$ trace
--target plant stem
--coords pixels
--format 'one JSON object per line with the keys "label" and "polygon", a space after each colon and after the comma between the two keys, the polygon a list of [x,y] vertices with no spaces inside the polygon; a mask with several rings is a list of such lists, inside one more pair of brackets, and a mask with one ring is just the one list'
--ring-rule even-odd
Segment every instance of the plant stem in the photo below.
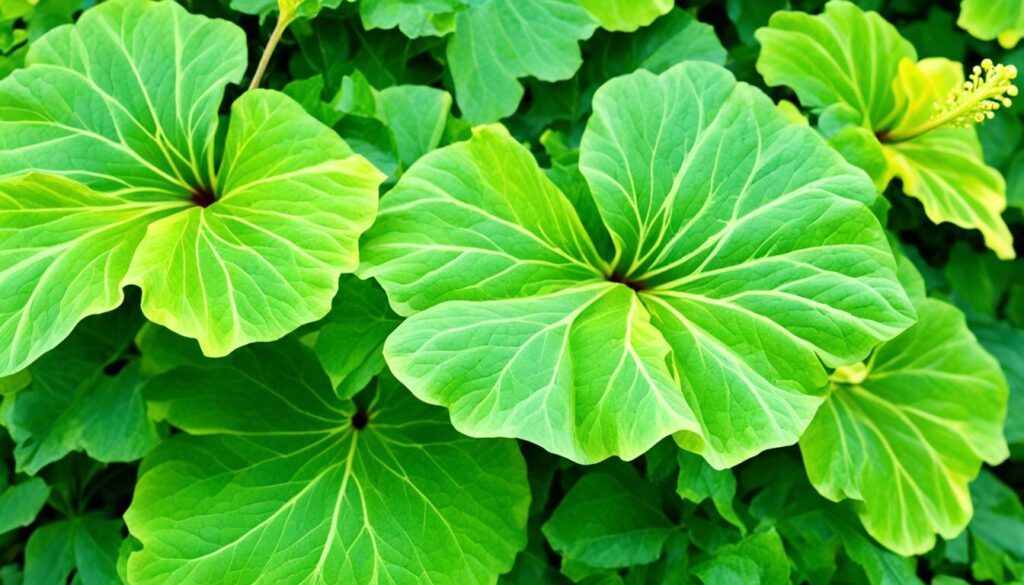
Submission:
{"label": "plant stem", "polygon": [[258,88],[264,74],[271,58],[284,32],[296,16],[294,9],[289,10],[281,2],[281,9],[274,29],[264,50],[255,73],[248,89],[251,90]]}

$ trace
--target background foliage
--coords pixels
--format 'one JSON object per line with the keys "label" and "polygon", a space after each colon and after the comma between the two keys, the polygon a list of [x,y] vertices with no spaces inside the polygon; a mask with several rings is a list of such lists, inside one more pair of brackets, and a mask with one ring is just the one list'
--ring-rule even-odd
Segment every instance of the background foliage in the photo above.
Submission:
{"label": "background foliage", "polygon": [[[3,0],[0,4],[0,558],[0,585],[152,583],[901,583],[1024,583],[1024,260],[1024,110],[1012,105],[1010,65],[1024,72],[1024,5],[1018,0],[680,0],[141,0]],[[934,129],[928,124],[983,87],[998,89]],[[662,212],[680,201],[702,203],[681,217]]]}

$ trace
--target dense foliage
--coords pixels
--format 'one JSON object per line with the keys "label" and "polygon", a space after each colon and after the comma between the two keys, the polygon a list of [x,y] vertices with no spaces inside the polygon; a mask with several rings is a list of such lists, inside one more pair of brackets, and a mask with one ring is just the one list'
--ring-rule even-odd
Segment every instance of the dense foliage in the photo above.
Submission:
{"label": "dense foliage", "polygon": [[1024,571],[1024,259],[1024,120],[1013,104],[1024,59],[1024,3],[1012,0],[108,0],[1,0],[0,28],[0,584],[546,584],[1023,583]]}

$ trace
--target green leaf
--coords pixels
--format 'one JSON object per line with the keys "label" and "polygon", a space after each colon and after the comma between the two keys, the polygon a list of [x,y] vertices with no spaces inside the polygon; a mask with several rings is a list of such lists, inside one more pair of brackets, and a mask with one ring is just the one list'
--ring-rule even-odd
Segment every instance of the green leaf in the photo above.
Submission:
{"label": "green leaf", "polygon": [[518,79],[529,75],[548,82],[572,78],[582,62],[578,41],[589,38],[597,25],[575,0],[535,0],[527,3],[514,0],[490,0],[472,6],[458,14],[455,31],[447,47],[447,58],[459,107],[464,118],[473,123],[492,122],[514,113],[525,91]]}
{"label": "green leaf", "polygon": [[129,557],[128,572],[131,583],[268,583],[291,582],[362,583],[462,583],[493,582],[497,574],[510,570],[517,551],[524,547],[529,494],[523,459],[512,441],[475,441],[452,431],[443,412],[423,404],[390,379],[381,379],[376,392],[363,407],[337,397],[312,352],[292,340],[240,350],[228,358],[171,371],[151,381],[145,390],[155,409],[184,432],[163,443],[144,460],[133,502],[125,517],[132,535],[140,540],[143,548]]}
{"label": "green leaf", "polygon": [[765,585],[790,582],[790,568],[788,558],[779,535],[773,528],[768,531],[750,535],[738,543],[721,547],[714,551],[712,558],[695,566],[693,571],[705,585],[728,585],[739,583]]}
{"label": "green leaf", "polygon": [[30,366],[31,384],[26,388],[6,397],[0,407],[0,419],[16,442],[15,455],[18,470],[30,474],[76,450],[82,450],[98,462],[131,461],[139,458],[157,443],[159,438],[139,391],[141,385],[137,366],[129,365],[116,374],[107,374],[104,369],[116,362],[133,339],[142,321],[137,311],[126,308],[113,313],[92,317],[82,322],[63,343]]}
{"label": "green leaf", "polygon": [[83,185],[61,177],[32,174],[24,177],[0,179],[0,288],[3,292],[0,305],[0,376],[11,374],[30,364],[69,335],[79,321],[88,315],[110,311],[123,303],[122,280],[127,272],[135,249],[144,236],[149,222],[172,213],[183,206],[170,202],[152,205],[120,200],[94,191]]}
{"label": "green leaf", "polygon": [[641,68],[659,74],[684,61],[705,61],[719,65],[726,65],[726,51],[711,25],[702,22],[685,10],[673,9],[651,25],[631,34],[617,34],[598,31],[587,45],[587,59],[582,70],[587,82],[595,87],[614,77],[630,73]]}
{"label": "green leaf", "polygon": [[861,124],[872,131],[886,129],[898,119],[899,107],[892,89],[892,81],[896,79],[901,59],[916,61],[917,56],[913,46],[900,36],[896,28],[876,13],[863,11],[852,3],[839,0],[827,2],[822,16],[812,16],[805,13],[781,11],[772,15],[768,27],[759,29],[755,35],[762,48],[756,68],[770,86],[786,85],[795,91],[805,107],[820,110],[837,103],[848,104],[861,115]]}
{"label": "green leaf", "polygon": [[981,40],[990,40],[997,39],[1004,48],[1013,48],[1024,35],[1024,6],[1018,0],[961,0],[961,12],[956,24]]}
{"label": "green leaf", "polygon": [[[835,0],[827,4],[823,15],[813,16],[798,12],[781,12],[774,14],[768,27],[758,30],[757,36],[763,47],[756,67],[770,86],[786,85],[794,89],[804,105],[819,111],[839,103],[860,114],[859,124],[881,139],[889,169],[879,182],[881,189],[895,176],[902,180],[905,193],[921,201],[929,218],[935,223],[950,222],[965,229],[980,229],[988,246],[1003,258],[1014,257],[1012,235],[1000,215],[1006,205],[1006,184],[997,171],[986,166],[974,129],[938,129],[898,142],[886,138],[892,131],[918,127],[935,113],[933,105],[943,103],[951,89],[964,81],[961,65],[942,59],[928,59],[918,62],[913,46],[900,36],[897,30],[876,13],[865,12],[851,3]],[[855,160],[877,177],[877,156]]]}
{"label": "green leaf", "polygon": [[658,18],[672,10],[674,6],[673,0],[579,0],[580,4],[594,17],[602,28],[611,31],[633,32],[642,27],[648,26]]}
{"label": "green leaf", "polygon": [[866,582],[872,585],[922,585],[915,574],[914,559],[904,558],[881,547],[865,533],[852,508],[836,505],[821,497],[810,485],[799,461],[785,452],[777,452],[757,459],[744,469],[744,487],[756,482],[764,487],[750,501],[749,512],[765,527],[773,527],[782,538],[794,566],[794,582],[822,583],[841,582],[840,567],[848,564],[847,559],[863,571],[862,576],[846,580],[858,583]]}
{"label": "green leaf", "polygon": [[35,477],[15,484],[5,485],[0,485],[0,535],[17,528],[30,525],[35,519],[45,504],[50,493],[50,489],[43,479]]}
{"label": "green leaf", "polygon": [[48,524],[35,530],[28,540],[25,551],[25,570],[24,581],[26,585],[62,585],[69,582],[69,577],[74,574],[74,582],[83,585],[109,585],[121,582],[116,571],[116,563],[121,542],[122,521],[105,519],[97,516],[88,515]]}
{"label": "green leaf", "polygon": [[[877,342],[894,337],[911,323],[912,310],[895,276],[895,263],[878,223],[862,203],[875,197],[869,180],[834,153],[808,128],[788,125],[768,98],[711,64],[685,63],[657,77],[644,70],[612,81],[597,92],[594,114],[583,138],[580,166],[618,249],[615,258],[600,258],[570,201],[546,178],[528,152],[497,127],[478,128],[472,139],[431,153],[414,165],[384,199],[378,222],[364,240],[360,276],[379,280],[397,313],[410,316],[389,339],[384,354],[393,371],[420,399],[449,407],[455,427],[472,436],[513,436],[579,462],[594,462],[613,455],[632,459],[671,433],[717,468],[730,466],[765,449],[794,443],[822,400],[817,394],[827,381],[821,359],[833,366],[863,359]],[[640,109],[662,114],[640,118]]]}
{"label": "green leaf", "polygon": [[372,223],[376,208],[376,190],[384,176],[362,157],[354,156],[348,146],[331,130],[307,115],[300,106],[278,92],[252,90],[234,103],[218,180],[218,201],[206,208],[194,207],[152,224],[137,250],[125,282],[143,288],[143,310],[150,319],[182,335],[197,338],[208,356],[223,356],[246,342],[274,340],[303,324],[318,320],[328,313],[340,274],[354,270],[358,263],[357,239]]}
{"label": "green leaf", "polygon": [[34,170],[64,177],[7,179],[0,182],[0,253],[6,258],[0,321],[0,340],[6,348],[0,361],[0,376],[19,370],[63,339],[83,316],[110,310],[121,302],[121,286],[134,283],[143,288],[143,310],[150,319],[198,340],[209,355],[223,355],[245,343],[275,339],[327,313],[340,274],[356,267],[356,240],[372,221],[381,175],[330,130],[314,121],[289,99],[275,92],[251,91],[235,102],[224,153],[217,148],[218,111],[225,86],[242,78],[247,51],[241,29],[227,22],[190,15],[174,2],[112,0],[85,12],[76,25],[58,28],[32,44],[28,65],[0,83],[0,176]]}
{"label": "green leaf", "polygon": [[442,36],[454,31],[457,13],[467,8],[470,0],[361,0],[360,5],[360,15],[363,26],[368,30],[399,28],[404,35],[413,38],[424,36]]}
{"label": "green leaf", "polygon": [[[975,554],[979,560],[972,569],[973,577],[979,580],[992,579],[998,583],[1013,582],[1006,574],[1004,566],[1015,563],[1020,564],[1024,563],[1024,506],[1021,502],[1019,494],[1012,488],[999,481],[996,477],[987,471],[983,471],[971,486],[971,496],[977,508],[969,526],[969,531],[976,550],[985,549],[989,555]],[[991,569],[979,565],[983,556],[992,556],[996,560]]]}
{"label": "green leaf", "polygon": [[1012,234],[1000,215],[1006,206],[1006,184],[1001,174],[984,163],[981,147],[974,129],[938,129],[911,140],[885,145],[885,150],[892,172],[901,178],[905,193],[921,201],[929,218],[936,222],[948,221],[962,228],[980,230],[988,247],[1002,259],[1015,258]]}
{"label": "green leaf", "polygon": [[1024,356],[1019,348],[1024,347],[1024,330],[1012,327],[1005,323],[992,320],[971,320],[971,329],[985,349],[997,359],[1007,380],[1010,390],[1008,412],[1005,428],[1006,439],[1011,446],[1017,447],[1024,446]]}
{"label": "green leaf", "polygon": [[334,305],[317,334],[314,346],[317,355],[340,397],[349,398],[365,387],[385,366],[382,350],[385,340],[402,320],[390,310],[385,293],[373,281],[360,281],[352,277],[342,277],[342,292],[336,297]]}
{"label": "green leaf", "polygon": [[426,86],[403,85],[390,87],[378,92],[376,98],[376,117],[386,125],[394,137],[397,150],[397,158],[406,168],[440,144],[449,115],[453,99],[447,92]]}
{"label": "green leaf", "polygon": [[922,554],[933,547],[936,533],[950,540],[962,531],[972,516],[968,483],[978,474],[983,461],[995,465],[1008,456],[1001,428],[1006,415],[1007,385],[996,361],[982,349],[966,326],[963,315],[955,308],[938,300],[926,300],[918,307],[919,323],[899,337],[881,346],[865,366],[836,370],[829,399],[799,442],[809,477],[821,494],[835,501],[850,497],[863,503],[859,513],[868,532],[887,547],[903,555]]}
{"label": "green leaf", "polygon": [[716,470],[697,455],[679,449],[678,454],[679,469],[676,490],[680,497],[698,504],[710,498],[719,514],[727,521],[738,528],[742,533],[746,533],[746,526],[739,518],[733,506],[733,501],[736,496],[736,480],[731,470]]}
{"label": "green leaf", "polygon": [[566,558],[597,568],[617,568],[654,562],[660,557],[663,544],[675,528],[662,511],[660,497],[655,487],[639,477],[633,468],[625,465],[617,465],[610,472],[598,471],[586,474],[569,491],[544,525],[542,530],[552,548]]}

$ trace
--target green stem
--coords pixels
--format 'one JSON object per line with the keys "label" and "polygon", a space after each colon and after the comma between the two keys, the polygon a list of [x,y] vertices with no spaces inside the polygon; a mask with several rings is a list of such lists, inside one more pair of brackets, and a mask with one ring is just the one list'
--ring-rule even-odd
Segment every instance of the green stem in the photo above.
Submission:
{"label": "green stem", "polygon": [[270,60],[284,32],[296,16],[294,10],[287,10],[282,6],[277,22],[260,59],[257,69],[252,79],[249,90],[257,89],[267,68]]}

